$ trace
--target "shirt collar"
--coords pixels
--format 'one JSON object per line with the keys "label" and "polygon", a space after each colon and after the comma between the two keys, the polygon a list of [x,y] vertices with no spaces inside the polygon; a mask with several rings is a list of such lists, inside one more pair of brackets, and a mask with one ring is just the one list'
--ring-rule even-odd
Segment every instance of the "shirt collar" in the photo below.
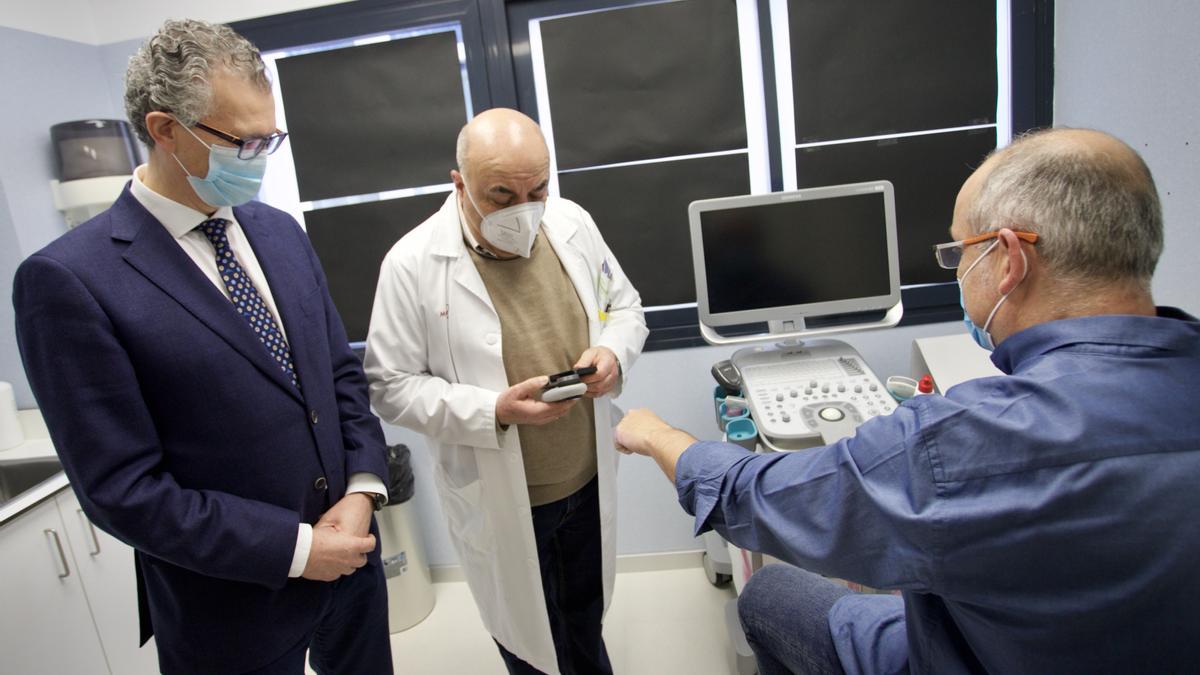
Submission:
{"label": "shirt collar", "polygon": [[1022,365],[1050,351],[1075,345],[1095,345],[1100,347],[1135,346],[1172,350],[1192,347],[1200,337],[1200,320],[1174,307],[1158,307],[1156,316],[1116,315],[1105,315],[1056,320],[1033,326],[1008,337],[997,346],[991,357],[994,364],[1004,373],[1011,374],[1021,369]]}
{"label": "shirt collar", "polygon": [[144,208],[162,224],[175,239],[179,239],[203,222],[213,218],[223,218],[235,223],[232,207],[220,207],[211,217],[190,207],[175,201],[156,192],[145,185],[140,176],[147,166],[142,165],[136,168],[132,177],[131,194]]}
{"label": "shirt collar", "polygon": [[462,200],[454,196],[456,202],[460,225],[466,242],[469,248],[485,258],[496,260],[500,260],[499,257],[478,243],[473,234],[466,220],[462,207]]}

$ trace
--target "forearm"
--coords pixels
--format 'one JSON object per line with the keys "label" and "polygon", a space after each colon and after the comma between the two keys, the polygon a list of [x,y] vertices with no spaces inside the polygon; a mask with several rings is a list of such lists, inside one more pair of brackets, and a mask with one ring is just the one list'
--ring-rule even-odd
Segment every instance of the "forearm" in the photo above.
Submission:
{"label": "forearm", "polygon": [[361,471],[377,475],[381,481],[386,477],[386,444],[380,420],[371,412],[367,380],[361,361],[350,347],[344,326],[328,292],[318,263],[314,258],[313,263],[325,304],[326,330],[330,354],[330,365],[338,414],[346,456],[345,467],[348,476]]}
{"label": "forearm", "polygon": [[100,527],[138,550],[178,566],[209,576],[278,588],[286,582],[286,573],[295,554],[300,517],[297,512],[272,504],[212,490],[181,489],[170,477],[143,477],[128,494],[114,498],[114,490],[103,485],[94,485],[91,493],[78,495],[88,517]]}
{"label": "forearm", "polygon": [[364,472],[373,476],[380,482],[386,478],[386,442],[380,421],[371,411],[367,393],[367,383],[360,370],[347,368],[344,372],[335,374],[335,391],[338,408],[338,414],[345,455],[344,465],[347,476]]}
{"label": "forearm", "polygon": [[655,432],[649,439],[649,454],[672,483],[675,483],[676,467],[680,457],[691,445],[697,442],[695,438],[686,432],[672,428],[668,428]]}
{"label": "forearm", "polygon": [[384,375],[377,373],[372,375],[370,385],[371,402],[381,418],[389,423],[411,429],[444,443],[496,448],[500,446],[495,415],[496,403],[499,393],[471,385],[455,384],[436,376],[393,371]]}
{"label": "forearm", "polygon": [[[624,387],[625,379],[629,374],[635,361],[639,357],[648,332],[639,301],[634,306],[612,309],[594,346],[608,348],[615,356],[620,367],[620,373],[616,385],[611,393],[614,398],[620,395]],[[637,300],[636,293],[633,300]]]}

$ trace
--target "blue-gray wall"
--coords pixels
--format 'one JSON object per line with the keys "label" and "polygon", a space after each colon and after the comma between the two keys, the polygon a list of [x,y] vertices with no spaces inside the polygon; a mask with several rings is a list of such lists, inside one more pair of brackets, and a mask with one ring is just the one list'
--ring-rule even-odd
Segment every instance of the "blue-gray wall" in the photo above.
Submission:
{"label": "blue-gray wall", "polygon": [[12,280],[13,272],[22,258],[21,248],[14,230],[2,179],[0,182],[0,300],[0,348],[0,381],[11,381],[14,385],[14,390],[20,407],[29,407],[31,397],[16,348],[14,330],[14,315],[9,302],[12,292]]}
{"label": "blue-gray wall", "polygon": [[62,216],[54,209],[49,184],[54,175],[54,158],[48,128],[59,122],[92,118],[124,118],[122,108],[114,106],[111,93],[122,76],[105,67],[102,48],[0,26],[0,91],[5,91],[5,103],[0,108],[0,148],[4,149],[0,164],[0,270],[0,289],[3,293],[3,319],[0,324],[0,381],[12,381],[20,408],[35,406],[17,354],[10,297],[12,277],[20,261],[66,231]]}

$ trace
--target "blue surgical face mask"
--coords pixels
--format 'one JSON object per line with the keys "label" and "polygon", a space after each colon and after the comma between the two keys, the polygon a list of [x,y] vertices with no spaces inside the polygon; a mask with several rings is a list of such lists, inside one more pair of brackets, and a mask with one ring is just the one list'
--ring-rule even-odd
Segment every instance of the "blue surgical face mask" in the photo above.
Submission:
{"label": "blue surgical face mask", "polygon": [[238,148],[206,143],[186,126],[179,124],[209,149],[209,168],[205,178],[200,178],[192,175],[173,153],[172,156],[188,176],[187,180],[200,200],[214,207],[236,206],[246,203],[255,197],[259,192],[266,169],[267,155],[261,154],[249,160],[245,160],[237,158]]}
{"label": "blue surgical face mask", "polygon": [[[988,329],[999,308],[1007,299],[1011,292],[1003,295],[990,312],[982,329],[972,321],[965,307],[965,297],[963,291],[963,283],[972,270],[999,244],[998,238],[972,263],[958,280],[960,291],[960,304],[963,309],[964,318],[963,320],[968,332],[976,343],[985,350],[991,351],[995,350],[995,343]],[[1026,263],[1025,271],[1026,275],[1029,269]],[[1023,258],[1025,251],[1021,251]]]}
{"label": "blue surgical face mask", "polygon": [[967,312],[965,305],[965,300],[960,282],[960,305],[963,310],[963,320],[968,332],[976,343],[985,350],[993,352],[995,345],[989,333],[982,329],[974,323]]}

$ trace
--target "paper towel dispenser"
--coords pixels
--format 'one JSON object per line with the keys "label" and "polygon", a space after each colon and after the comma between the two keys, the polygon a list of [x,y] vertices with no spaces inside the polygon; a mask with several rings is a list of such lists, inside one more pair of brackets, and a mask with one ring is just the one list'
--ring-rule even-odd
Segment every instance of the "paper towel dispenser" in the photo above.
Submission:
{"label": "paper towel dispenser", "polygon": [[133,171],[140,162],[138,148],[130,125],[124,120],[93,119],[59,123],[50,128],[55,154],[57,180],[51,180],[51,186],[55,207],[64,213],[68,226],[73,227],[105,210],[116,200]]}

